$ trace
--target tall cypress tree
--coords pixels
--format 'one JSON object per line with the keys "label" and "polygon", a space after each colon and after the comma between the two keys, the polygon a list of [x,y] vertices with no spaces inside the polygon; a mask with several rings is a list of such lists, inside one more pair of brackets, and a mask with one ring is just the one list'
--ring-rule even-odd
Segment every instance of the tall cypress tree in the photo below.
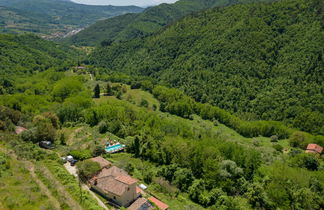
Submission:
{"label": "tall cypress tree", "polygon": [[99,84],[97,84],[94,89],[94,98],[100,98],[100,88]]}
{"label": "tall cypress tree", "polygon": [[112,96],[113,94],[112,86],[111,83],[107,83],[107,94],[108,96]]}

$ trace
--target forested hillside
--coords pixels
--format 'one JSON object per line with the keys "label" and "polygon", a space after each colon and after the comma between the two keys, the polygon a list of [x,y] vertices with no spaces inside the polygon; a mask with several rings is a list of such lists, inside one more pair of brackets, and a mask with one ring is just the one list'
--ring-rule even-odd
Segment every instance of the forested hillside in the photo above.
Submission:
{"label": "forested hillside", "polygon": [[96,21],[127,13],[132,13],[141,12],[143,8],[132,6],[119,7],[117,6],[94,6],[77,4],[70,1],[54,0],[0,0],[0,15],[1,19],[0,22],[1,26],[0,31],[3,32],[17,33],[26,32],[31,32],[48,35],[54,33],[62,33],[61,37],[68,32],[72,31],[74,29],[82,28],[96,22]]}
{"label": "forested hillside", "polygon": [[[0,95],[0,209],[87,209],[98,210],[103,209],[92,194],[80,185],[83,181],[71,175],[63,165],[62,158],[71,155],[82,164],[84,160],[100,155],[122,169],[147,186],[145,195],[154,195],[169,205],[171,209],[235,209],[239,210],[256,209],[322,209],[324,205],[322,197],[324,186],[323,159],[319,154],[305,153],[305,148],[310,142],[324,146],[324,138],[287,128],[278,122],[255,121],[251,122],[242,120],[214,106],[196,102],[178,89],[172,89],[159,85],[143,76],[129,76],[88,65],[83,68],[74,68],[79,64],[80,52],[75,49],[44,40],[32,35],[0,35],[0,68],[2,83]],[[114,140],[126,145],[126,152],[117,154],[106,154],[105,150],[108,139]],[[45,140],[50,141],[56,146],[50,150],[40,148],[38,143]],[[18,135],[14,134],[17,125],[27,129]]]}
{"label": "forested hillside", "polygon": [[153,7],[147,9],[141,13],[137,14],[128,14],[97,22],[84,30],[73,36],[68,38],[66,42],[77,45],[97,45],[103,42],[102,44],[106,45],[113,41],[126,41],[133,38],[139,37],[143,37],[158,31],[163,27],[193,12],[217,6],[225,6],[233,4],[261,1],[270,1],[268,0],[180,0],[173,4],[163,4]]}
{"label": "forested hillside", "polygon": [[36,72],[44,71],[50,69],[61,71],[66,70],[68,66],[70,66],[75,63],[79,56],[80,52],[72,48],[41,39],[34,35],[23,35],[17,36],[0,34],[0,41],[0,94],[9,93],[12,91],[12,82],[14,78],[18,78],[22,76],[26,76]]}
{"label": "forested hillside", "polygon": [[317,134],[324,134],[323,95],[324,80],[323,61],[323,2],[318,0],[284,0],[271,3],[257,3],[245,5],[238,5],[222,8],[216,8],[190,16],[166,28],[158,34],[98,48],[90,57],[90,62],[98,66],[105,67],[114,71],[120,71],[135,75],[141,75],[148,76],[170,86],[179,88],[199,101],[213,104],[237,114],[242,118],[248,120],[262,119],[283,121],[294,127]]}

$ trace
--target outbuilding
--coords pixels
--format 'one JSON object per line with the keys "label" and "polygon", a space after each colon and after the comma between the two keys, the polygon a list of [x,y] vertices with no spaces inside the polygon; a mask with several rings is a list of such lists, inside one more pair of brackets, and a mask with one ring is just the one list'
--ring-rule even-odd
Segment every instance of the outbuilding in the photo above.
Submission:
{"label": "outbuilding", "polygon": [[322,147],[316,144],[308,144],[306,151],[307,153],[311,153],[320,154],[322,153],[323,149]]}

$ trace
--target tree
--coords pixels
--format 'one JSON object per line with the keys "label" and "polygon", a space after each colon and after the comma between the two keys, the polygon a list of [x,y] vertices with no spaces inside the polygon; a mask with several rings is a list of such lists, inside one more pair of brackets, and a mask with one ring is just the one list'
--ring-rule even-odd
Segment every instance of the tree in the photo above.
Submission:
{"label": "tree", "polygon": [[67,98],[70,96],[75,94],[81,91],[82,90],[82,86],[81,82],[77,79],[73,78],[66,78],[57,82],[54,86],[52,93],[52,94],[56,101],[62,102]]}
{"label": "tree", "polygon": [[54,127],[54,128],[58,129],[60,126],[60,122],[58,117],[55,113],[49,112],[45,112],[47,113],[43,113],[43,116],[48,119],[49,119],[52,124]]}
{"label": "tree", "polygon": [[79,177],[87,180],[89,179],[98,172],[101,168],[100,169],[100,164],[91,160],[87,160],[79,162],[77,164],[78,173]]}
{"label": "tree", "polygon": [[276,151],[281,152],[282,152],[283,148],[284,147],[279,144],[274,144],[273,147]]}
{"label": "tree", "polygon": [[248,199],[250,204],[253,206],[251,207],[262,209],[270,209],[271,205],[271,203],[261,183],[253,183],[248,189],[245,195]]}
{"label": "tree", "polygon": [[99,132],[100,133],[102,134],[107,132],[108,130],[108,126],[106,122],[105,121],[101,121],[98,126]]}
{"label": "tree", "polygon": [[140,105],[140,106],[145,107],[147,108],[149,104],[147,100],[143,99],[142,98]]}
{"label": "tree", "polygon": [[112,96],[113,95],[113,91],[112,86],[110,82],[108,82],[106,88],[106,92],[107,96]]}
{"label": "tree", "polygon": [[298,155],[297,155],[293,157],[290,161],[290,163],[292,166],[299,167],[307,168],[309,170],[318,170],[318,168],[320,165],[319,161],[315,156],[314,154],[303,153]]}
{"label": "tree", "polygon": [[66,145],[66,140],[65,135],[62,131],[62,133],[60,133],[59,142],[61,145]]}
{"label": "tree", "polygon": [[75,159],[80,160],[84,160],[88,159],[92,157],[92,152],[89,150],[74,150],[70,152],[70,156],[71,154]]}
{"label": "tree", "polygon": [[181,191],[186,191],[191,185],[194,179],[192,172],[190,169],[182,168],[178,168],[178,169],[174,174],[173,182],[172,183],[176,185]]}
{"label": "tree", "polygon": [[194,201],[199,202],[199,197],[205,190],[205,185],[204,181],[200,179],[195,179],[197,180],[194,180],[192,185],[189,187],[188,191],[190,198]]}
{"label": "tree", "polygon": [[52,122],[48,119],[41,115],[38,115],[34,117],[33,122],[33,127],[30,129],[22,133],[22,139],[26,141],[30,141],[34,143],[37,143],[41,141],[49,141],[54,142],[54,141],[56,137],[56,130],[52,124]]}
{"label": "tree", "polygon": [[[133,173],[135,169],[135,168],[134,164],[130,163],[128,163],[125,168],[126,171],[131,175],[133,175]],[[149,183],[148,181],[147,183]]]}
{"label": "tree", "polygon": [[140,140],[138,136],[136,136],[133,143],[134,153],[135,153],[135,157],[139,157],[140,155],[140,148],[141,144],[140,146]]}
{"label": "tree", "polygon": [[294,132],[290,137],[289,140],[289,144],[293,147],[299,147],[303,149],[305,149],[306,145],[307,145],[306,140],[306,134],[303,132],[298,131]]}
{"label": "tree", "polygon": [[94,89],[94,98],[100,98],[100,88],[99,84],[96,84],[95,88]]}
{"label": "tree", "polygon": [[271,142],[278,142],[278,136],[276,135],[274,135],[270,137]]}
{"label": "tree", "polygon": [[101,146],[96,146],[92,153],[92,156],[95,157],[105,154],[105,149]]}

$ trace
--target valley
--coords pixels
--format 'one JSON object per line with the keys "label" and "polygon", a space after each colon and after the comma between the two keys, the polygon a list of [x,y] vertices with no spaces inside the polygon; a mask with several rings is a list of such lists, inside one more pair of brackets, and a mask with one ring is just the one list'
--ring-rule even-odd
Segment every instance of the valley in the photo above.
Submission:
{"label": "valley", "polygon": [[42,36],[47,39],[56,40],[75,34],[75,30],[79,30],[88,26],[98,21],[127,13],[136,13],[141,12],[143,8],[131,6],[127,7],[101,6],[93,6],[77,4],[70,1],[56,0],[0,0],[0,15],[1,25],[0,32],[11,33],[35,33]]}
{"label": "valley", "polygon": [[[47,0],[29,0],[22,4],[20,0],[0,1],[0,209],[73,209],[95,210],[104,209],[139,210],[143,209],[198,210],[202,209],[247,210],[304,209],[315,210],[324,208],[324,168],[323,149],[324,145],[323,88],[323,4],[320,0],[236,1],[213,1],[181,0],[174,4],[165,4],[145,9],[133,7],[83,6],[61,0],[55,5]],[[55,40],[71,30],[76,30],[88,27],[64,40]],[[54,34],[55,41],[45,40]],[[27,6],[40,1],[37,7]],[[71,5],[62,10],[62,5]],[[75,13],[68,13],[72,7]]]}

